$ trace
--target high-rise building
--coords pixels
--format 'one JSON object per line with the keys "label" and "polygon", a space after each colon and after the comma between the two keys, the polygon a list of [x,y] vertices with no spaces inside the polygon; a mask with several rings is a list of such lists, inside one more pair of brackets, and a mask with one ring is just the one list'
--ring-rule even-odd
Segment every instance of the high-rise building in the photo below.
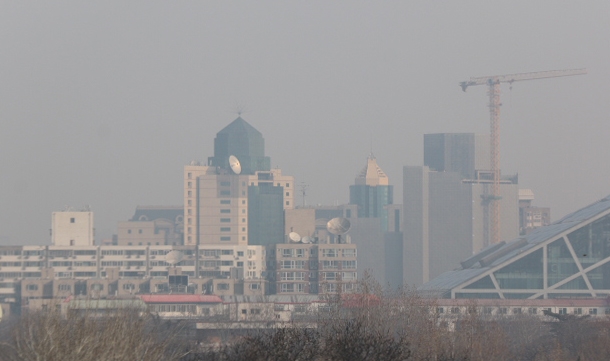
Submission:
{"label": "high-rise building", "polygon": [[475,178],[475,170],[490,170],[490,164],[489,151],[490,143],[489,136],[485,135],[470,133],[440,133],[436,134],[424,134],[424,165],[430,168],[430,170],[441,172],[456,172],[460,174],[463,179],[470,179]]}
{"label": "high-rise building", "polygon": [[387,176],[379,166],[372,152],[368,157],[366,165],[355,180],[355,184],[350,186],[350,204],[358,205],[357,218],[379,218],[382,231],[388,231],[388,211],[387,206],[393,204],[393,186],[389,185],[389,181]]}
{"label": "high-rise building", "polygon": [[[208,159],[208,166],[193,162],[184,168],[184,189],[185,245],[222,244],[242,245],[251,244],[263,245],[282,242],[284,238],[284,210],[294,208],[294,177],[282,175],[281,169],[270,169],[270,159],[264,155],[264,140],[260,132],[259,132],[240,117],[216,134],[214,156]],[[229,164],[230,155],[236,157],[241,165],[241,170],[236,172]]]}
{"label": "high-rise building", "polygon": [[217,133],[214,143],[214,156],[208,159],[208,165],[227,170],[229,162],[229,157],[232,155],[238,158],[241,164],[241,174],[253,174],[257,171],[270,171],[270,158],[264,155],[264,139],[261,133],[240,117],[234,120],[234,121]]}
{"label": "high-rise building", "polygon": [[[404,258],[404,281],[413,285],[419,285],[440,274],[458,266],[461,259],[467,258],[490,244],[490,202],[493,183],[490,173],[489,136],[469,133],[424,134],[424,166],[404,166],[403,180]],[[519,233],[519,206],[517,177],[504,177],[500,182],[500,200],[493,200],[500,203],[501,239],[505,240],[515,238]]]}

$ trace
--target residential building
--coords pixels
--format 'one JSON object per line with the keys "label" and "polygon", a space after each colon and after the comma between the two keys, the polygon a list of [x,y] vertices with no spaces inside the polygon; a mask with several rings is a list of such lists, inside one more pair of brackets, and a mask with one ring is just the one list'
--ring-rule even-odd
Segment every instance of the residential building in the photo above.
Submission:
{"label": "residential building", "polygon": [[52,244],[59,246],[88,246],[94,244],[94,225],[93,212],[87,209],[80,211],[74,211],[69,208],[64,211],[52,213],[52,226],[51,230]]}
{"label": "residential building", "polygon": [[128,221],[122,221],[118,223],[117,241],[114,245],[179,245],[183,244],[184,214],[184,208],[181,206],[138,206],[132,218]]}
{"label": "residential building", "polygon": [[[270,159],[264,155],[264,140],[261,134],[243,119],[239,117],[217,134],[215,141],[215,155],[208,159],[208,165],[192,162],[184,168],[184,184],[185,244],[190,245],[222,244],[233,245],[257,244],[262,245],[282,242],[284,233],[284,210],[294,209],[294,177],[283,175],[280,169],[270,169]],[[241,165],[237,172],[230,167],[229,160],[230,155],[236,156]]]}

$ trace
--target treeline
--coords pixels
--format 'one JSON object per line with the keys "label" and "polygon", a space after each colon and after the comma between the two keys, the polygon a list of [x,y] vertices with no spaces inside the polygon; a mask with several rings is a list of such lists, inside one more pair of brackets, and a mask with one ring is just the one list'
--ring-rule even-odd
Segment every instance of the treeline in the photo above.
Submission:
{"label": "treeline", "polygon": [[570,318],[562,321],[552,319],[544,320],[526,315],[493,318],[478,313],[474,302],[467,312],[450,321],[435,313],[436,307],[433,301],[420,298],[415,292],[403,291],[387,295],[368,282],[357,295],[339,295],[328,300],[330,308],[316,315],[316,328],[292,323],[279,328],[253,332],[218,345],[203,345],[197,341],[187,323],[168,322],[150,314],[142,315],[140,310],[125,309],[105,314],[70,313],[64,318],[57,312],[34,312],[0,323],[0,361],[26,360],[55,361],[124,360],[163,361],[360,361],[425,360],[444,361],[531,360],[535,361],[610,360],[610,321],[604,320]]}

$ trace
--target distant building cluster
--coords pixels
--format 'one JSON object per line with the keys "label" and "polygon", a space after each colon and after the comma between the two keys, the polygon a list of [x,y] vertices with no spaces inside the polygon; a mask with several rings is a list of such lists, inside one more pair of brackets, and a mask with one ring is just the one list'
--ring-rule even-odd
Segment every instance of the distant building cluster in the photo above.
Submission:
{"label": "distant building cluster", "polygon": [[499,247],[490,242],[489,215],[491,202],[501,202],[501,236],[505,241],[535,233],[536,228],[550,224],[550,209],[532,206],[533,191],[519,189],[517,176],[502,176],[499,199],[491,199],[489,137],[467,133],[425,134],[424,139],[424,165],[403,168],[403,204],[394,204],[394,188],[372,153],[349,189],[349,204],[334,206],[298,207],[296,201],[299,195],[294,177],[272,167],[270,158],[265,155],[263,135],[239,116],[215,136],[214,155],[205,162],[193,161],[184,166],[183,206],[137,206],[132,219],[119,222],[116,235],[95,245],[93,213],[87,208],[81,211],[66,210],[52,213],[51,246],[0,246],[0,304],[8,312],[49,307],[53,300],[74,296],[102,299],[131,295],[189,294],[240,297],[271,295],[290,295],[311,296],[351,292],[366,271],[382,284],[394,288],[404,285],[420,286],[457,267],[479,251]]}

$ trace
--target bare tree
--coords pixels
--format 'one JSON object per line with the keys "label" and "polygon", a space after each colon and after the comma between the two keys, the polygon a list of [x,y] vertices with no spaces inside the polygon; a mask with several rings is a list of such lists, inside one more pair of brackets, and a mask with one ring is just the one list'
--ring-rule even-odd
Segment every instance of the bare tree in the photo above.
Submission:
{"label": "bare tree", "polygon": [[148,314],[141,314],[141,310],[133,309],[120,309],[99,317],[95,317],[87,312],[81,314],[74,313],[64,317],[58,312],[35,312],[24,315],[14,324],[7,339],[0,344],[0,360],[5,361],[20,360],[70,361],[109,360],[123,361],[143,360],[178,360],[188,352],[179,338],[181,326],[174,326],[156,319]]}

